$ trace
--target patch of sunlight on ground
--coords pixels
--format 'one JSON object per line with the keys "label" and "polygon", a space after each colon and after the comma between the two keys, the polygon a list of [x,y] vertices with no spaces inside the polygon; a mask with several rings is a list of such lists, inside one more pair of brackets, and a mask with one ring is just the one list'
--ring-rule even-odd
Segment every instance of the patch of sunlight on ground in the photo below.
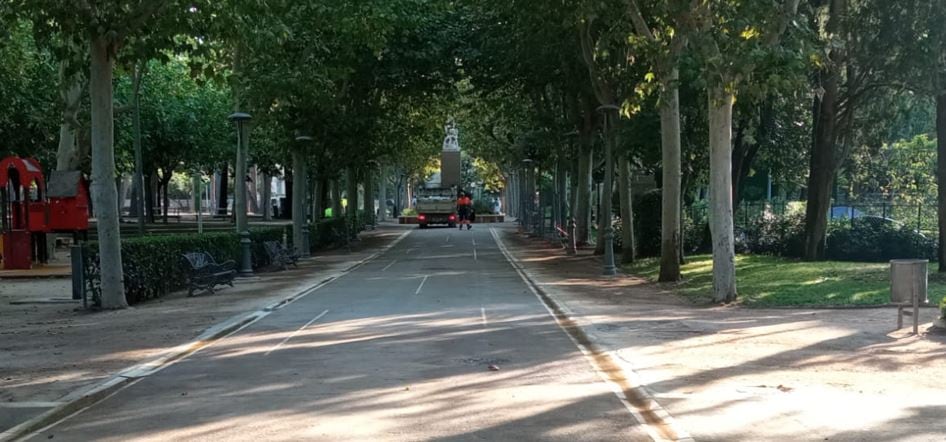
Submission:
{"label": "patch of sunlight on ground", "polygon": [[[768,256],[740,255],[736,259],[738,289],[741,303],[753,307],[786,306],[816,306],[877,305],[889,302],[889,265],[882,263],[866,263],[827,261],[814,263]],[[677,291],[697,303],[705,302],[712,295],[712,257],[708,255],[689,256],[681,269],[685,281],[672,287]],[[629,273],[655,280],[659,272],[659,259],[644,259],[625,267]],[[946,294],[946,279],[932,273],[929,283],[930,302],[938,303]]]}

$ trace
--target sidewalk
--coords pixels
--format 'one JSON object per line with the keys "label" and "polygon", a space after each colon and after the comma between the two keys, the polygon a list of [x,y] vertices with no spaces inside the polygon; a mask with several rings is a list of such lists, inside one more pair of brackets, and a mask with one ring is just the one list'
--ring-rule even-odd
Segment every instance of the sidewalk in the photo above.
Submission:
{"label": "sidewalk", "polygon": [[600,258],[591,256],[567,257],[560,247],[519,235],[511,228],[500,229],[505,243],[543,290],[571,311],[596,343],[614,352],[636,371],[658,402],[698,441],[821,440],[853,440],[944,441],[946,432],[946,336],[924,333],[939,311],[925,308],[921,313],[921,337],[910,336],[909,327],[895,332],[896,310],[891,308],[844,310],[797,310],[691,306],[670,292],[672,287],[649,283],[633,277],[601,278]]}
{"label": "sidewalk", "polygon": [[238,282],[234,288],[224,287],[215,294],[187,297],[183,291],[120,311],[92,312],[82,310],[79,303],[49,302],[49,299],[69,298],[71,282],[67,279],[0,280],[0,433],[57,405],[59,400],[72,391],[100,381],[127,367],[159,355],[169,349],[192,340],[208,328],[237,314],[252,311],[314,285],[368,257],[400,236],[406,229],[391,225],[361,234],[361,241],[353,243],[350,255],[345,248],[317,253],[314,257],[300,262],[299,268],[281,272],[257,273],[258,278]]}

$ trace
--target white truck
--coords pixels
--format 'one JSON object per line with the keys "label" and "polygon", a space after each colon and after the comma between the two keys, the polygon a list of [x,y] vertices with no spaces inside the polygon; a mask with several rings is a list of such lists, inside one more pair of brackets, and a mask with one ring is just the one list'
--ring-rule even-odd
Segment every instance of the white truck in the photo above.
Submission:
{"label": "white truck", "polygon": [[417,217],[419,227],[423,229],[434,224],[442,224],[451,227],[455,227],[458,219],[457,208],[457,191],[456,187],[441,187],[436,182],[436,187],[432,186],[426,186],[418,190],[416,205]]}

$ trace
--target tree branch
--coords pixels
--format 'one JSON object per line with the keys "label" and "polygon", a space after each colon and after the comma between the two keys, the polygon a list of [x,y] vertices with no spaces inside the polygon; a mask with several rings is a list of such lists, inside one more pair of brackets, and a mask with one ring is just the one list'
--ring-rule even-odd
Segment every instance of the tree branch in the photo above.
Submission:
{"label": "tree branch", "polygon": [[636,0],[626,0],[629,15],[633,25],[637,33],[651,41],[656,42],[656,38],[647,25]]}

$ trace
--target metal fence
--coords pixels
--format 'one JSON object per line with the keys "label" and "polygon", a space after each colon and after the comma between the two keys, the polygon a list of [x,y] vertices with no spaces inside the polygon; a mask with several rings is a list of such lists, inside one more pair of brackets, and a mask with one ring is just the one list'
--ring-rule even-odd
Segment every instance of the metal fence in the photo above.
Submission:
{"label": "metal fence", "polygon": [[[907,226],[926,235],[933,234],[938,230],[937,209],[936,204],[912,203],[893,203],[886,201],[847,201],[832,203],[829,213],[829,221],[851,221],[862,218],[872,218],[883,219],[898,226]],[[803,214],[805,209],[805,201],[768,200],[770,201],[743,201],[734,211],[734,226],[738,229],[744,229],[764,216],[782,217],[796,212]],[[699,202],[688,209],[688,216],[698,224],[705,222],[708,218],[708,208],[706,204]]]}

